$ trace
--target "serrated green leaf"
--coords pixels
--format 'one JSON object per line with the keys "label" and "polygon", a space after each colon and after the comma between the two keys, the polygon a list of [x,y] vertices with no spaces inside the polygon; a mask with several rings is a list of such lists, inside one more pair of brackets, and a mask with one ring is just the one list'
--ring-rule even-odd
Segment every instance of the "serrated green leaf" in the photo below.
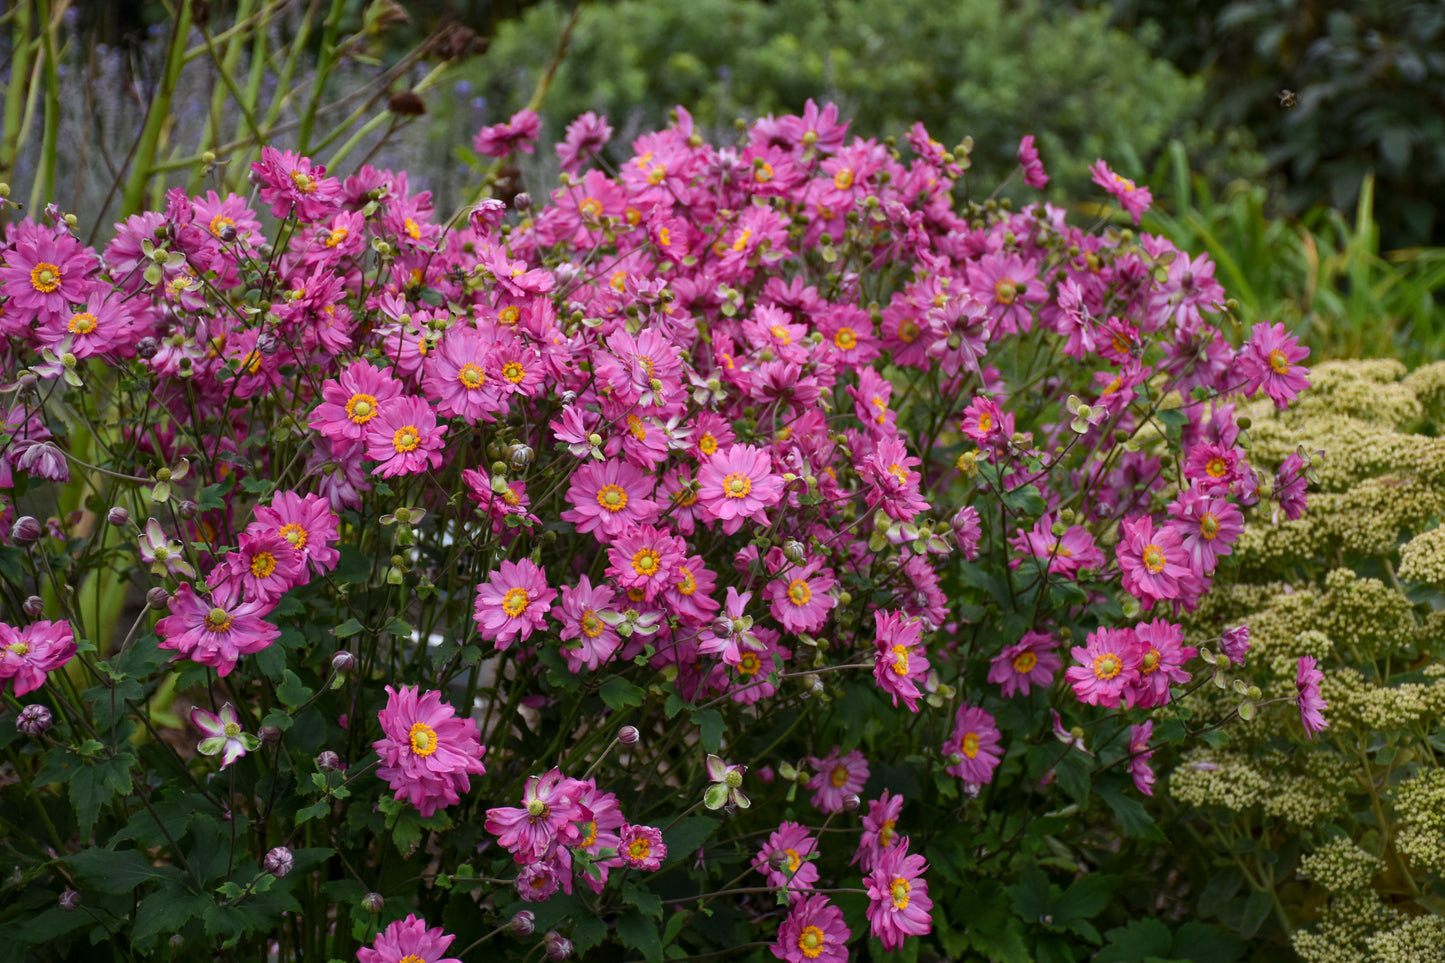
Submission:
{"label": "serrated green leaf", "polygon": [[570,938],[578,958],[584,958],[587,952],[594,947],[600,944],[607,934],[607,927],[602,921],[592,916],[583,916],[574,925]]}
{"label": "serrated green leaf", "polygon": [[353,617],[347,619],[332,630],[332,635],[339,639],[347,638],[357,634],[364,630],[363,624],[357,619]]}
{"label": "serrated green leaf", "polygon": [[663,958],[662,947],[657,926],[638,910],[629,910],[619,916],[616,925],[618,937],[626,947],[639,951],[649,963],[659,963]]}
{"label": "serrated green leaf", "polygon": [[288,669],[284,671],[282,683],[277,687],[276,693],[282,704],[293,710],[305,704],[315,692],[302,683],[299,677],[294,671]]}
{"label": "serrated green leaf", "polygon": [[182,873],[172,866],[155,866],[136,849],[110,850],[98,846],[84,849],[65,858],[65,862],[82,881],[102,892],[116,894],[132,892],[151,880],[161,881],[179,879]]}
{"label": "serrated green leaf", "polygon": [[1146,809],[1139,801],[1113,788],[1104,786],[1094,786],[1094,792],[1110,806],[1122,829],[1127,836],[1163,842],[1167,839]]}
{"label": "serrated green leaf", "polygon": [[154,944],[158,937],[165,937],[180,930],[190,920],[201,917],[214,902],[210,896],[193,892],[180,885],[168,884],[142,899],[137,908],[134,927],[130,936],[138,948],[144,949]]}
{"label": "serrated green leaf", "polygon": [[641,911],[656,920],[660,920],[662,912],[662,902],[660,896],[645,889],[629,883],[623,889],[623,899],[626,904],[635,906]]}
{"label": "serrated green leaf", "polygon": [[663,833],[664,842],[667,847],[668,855],[664,863],[664,867],[673,865],[690,858],[718,827],[718,820],[701,814],[680,819]]}
{"label": "serrated green leaf", "polygon": [[118,795],[129,794],[132,782],[131,771],[137,760],[131,752],[123,751],[108,759],[102,759],[90,765],[82,765],[75,772],[69,782],[69,796],[75,808],[81,839],[89,839],[100,810]]}
{"label": "serrated green leaf", "polygon": [[716,753],[720,751],[724,727],[724,722],[720,713],[715,709],[696,710],[692,715],[692,720],[699,728],[700,743],[704,751],[708,753]]}

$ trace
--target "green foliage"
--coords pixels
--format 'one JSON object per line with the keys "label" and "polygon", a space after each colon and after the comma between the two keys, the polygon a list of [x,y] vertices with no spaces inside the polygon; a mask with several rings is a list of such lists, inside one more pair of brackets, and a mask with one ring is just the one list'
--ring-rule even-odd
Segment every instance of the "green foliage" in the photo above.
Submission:
{"label": "green foliage", "polygon": [[[750,0],[628,0],[584,7],[564,60],[540,109],[555,133],[586,109],[608,114],[622,135],[662,125],[669,108],[681,103],[704,124],[727,123],[735,116],[799,111],[808,98],[837,101],[856,134],[881,137],[921,120],[935,139],[952,146],[967,135],[975,140],[974,171],[993,184],[1014,169],[1014,147],[1023,133],[1036,133],[1045,165],[1064,186],[1087,182],[1086,166],[1104,156],[1124,171],[1140,169],[1197,105],[1203,87],[1147,53],[1140,40],[1108,27],[1103,12],[1051,14],[1038,0],[1021,5],[989,0],[941,4],[924,0],[843,0],[825,5],[803,0],[757,3]],[[488,56],[464,69],[488,98],[491,120],[502,119],[524,103],[553,55],[566,15],[556,4],[543,4],[499,29]]]}

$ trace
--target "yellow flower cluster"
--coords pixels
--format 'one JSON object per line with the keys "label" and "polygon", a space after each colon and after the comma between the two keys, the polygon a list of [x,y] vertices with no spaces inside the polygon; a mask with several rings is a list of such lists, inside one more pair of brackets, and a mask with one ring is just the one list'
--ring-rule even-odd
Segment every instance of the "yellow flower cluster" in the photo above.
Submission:
{"label": "yellow flower cluster", "polygon": [[1399,914],[1389,908],[1373,890],[1352,893],[1333,899],[1324,911],[1314,931],[1298,930],[1291,936],[1294,949],[1306,963],[1377,963],[1369,948],[1369,940],[1399,922]]}
{"label": "yellow flower cluster", "polygon": [[1401,784],[1395,796],[1395,809],[1402,815],[1404,824],[1395,839],[1395,845],[1414,865],[1445,875],[1445,770],[1431,768],[1420,772],[1413,778]]}
{"label": "yellow flower cluster", "polygon": [[1372,960],[1382,963],[1445,963],[1445,918],[1432,915],[1420,915],[1405,918],[1400,924],[1377,934],[1367,940],[1366,944]]}
{"label": "yellow flower cluster", "polygon": [[1342,895],[1369,889],[1371,880],[1381,866],[1379,858],[1361,848],[1347,836],[1335,836],[1313,853],[1303,858],[1300,863],[1299,872],[1303,876],[1312,878],[1335,895]]}
{"label": "yellow flower cluster", "polygon": [[1257,806],[1270,818],[1282,820],[1298,828],[1306,828],[1339,814],[1347,801],[1341,787],[1349,775],[1336,756],[1324,753],[1314,754],[1316,758],[1270,753],[1254,762],[1242,753],[1201,749],[1190,752],[1169,777],[1169,792],[1176,801],[1194,808],[1217,806],[1236,812],[1243,812]]}
{"label": "yellow flower cluster", "polygon": [[1435,528],[1415,536],[1401,548],[1401,560],[1399,574],[1403,578],[1428,584],[1445,590],[1445,528]]}

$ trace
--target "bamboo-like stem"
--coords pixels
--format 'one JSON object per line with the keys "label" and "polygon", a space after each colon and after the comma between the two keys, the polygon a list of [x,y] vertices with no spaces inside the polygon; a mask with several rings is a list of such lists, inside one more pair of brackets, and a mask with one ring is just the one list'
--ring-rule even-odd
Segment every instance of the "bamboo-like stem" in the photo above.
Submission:
{"label": "bamboo-like stem", "polygon": [[149,104],[145,124],[140,135],[123,195],[120,215],[122,219],[133,215],[141,209],[159,149],[163,129],[170,119],[170,105],[184,60],[185,42],[192,23],[192,0],[183,0],[174,20],[171,39],[160,84]]}

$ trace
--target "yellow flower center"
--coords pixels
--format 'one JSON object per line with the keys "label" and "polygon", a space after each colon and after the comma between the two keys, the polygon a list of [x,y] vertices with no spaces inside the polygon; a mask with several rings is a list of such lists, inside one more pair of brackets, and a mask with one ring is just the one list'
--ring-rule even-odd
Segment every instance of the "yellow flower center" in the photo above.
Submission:
{"label": "yellow flower center", "polygon": [[270,576],[276,570],[277,564],[274,554],[267,552],[260,552],[252,557],[250,565],[251,574],[255,577],[262,578]]}
{"label": "yellow flower center", "polygon": [[653,166],[649,171],[647,177],[648,184],[655,186],[661,184],[666,176],[666,170],[665,165],[659,163]]}
{"label": "yellow flower center", "polygon": [[317,189],[314,180],[308,175],[300,171],[292,171],[289,175],[295,186],[301,193],[306,194],[312,193]]}
{"label": "yellow flower center", "polygon": [[888,848],[892,846],[897,836],[896,829],[896,820],[889,819],[885,820],[879,831],[879,845],[884,848]]}
{"label": "yellow flower center", "polygon": [[467,362],[458,370],[457,380],[469,391],[481,388],[485,383],[485,374],[481,367],[472,362]]}
{"label": "yellow flower center", "polygon": [[1157,670],[1161,662],[1161,656],[1157,648],[1151,647],[1141,661],[1140,669],[1141,675],[1147,675]]}
{"label": "yellow flower center", "polygon": [[692,572],[684,568],[681,574],[680,580],[677,586],[677,591],[686,596],[690,596],[695,593],[697,586],[697,582],[695,577]]}
{"label": "yellow flower center", "polygon": [[647,432],[644,422],[637,415],[627,415],[627,421],[628,431],[633,437],[639,441],[645,440]]}
{"label": "yellow flower center", "polygon": [[855,331],[851,328],[847,327],[843,327],[836,332],[833,338],[834,345],[841,350],[849,350],[857,346],[858,342]]}
{"label": "yellow flower center", "polygon": [[719,443],[716,437],[710,433],[705,433],[700,439],[698,445],[700,451],[704,454],[710,456],[718,451]]}
{"label": "yellow flower center", "polygon": [[431,755],[437,750],[439,744],[435,729],[422,722],[416,722],[411,727],[409,735],[409,744],[412,752],[417,755],[425,757]]}
{"label": "yellow flower center", "polygon": [[1154,544],[1150,544],[1145,547],[1142,557],[1145,565],[1149,572],[1158,574],[1163,569],[1166,563],[1166,557],[1162,549]]}
{"label": "yellow flower center", "polygon": [[835,175],[834,180],[835,188],[841,190],[845,190],[851,187],[854,182],[854,172],[849,167],[844,167]]}
{"label": "yellow flower center", "polygon": [[756,182],[761,183],[770,183],[774,177],[774,171],[771,165],[766,162],[763,162],[754,168],[754,177]]}
{"label": "yellow flower center", "polygon": [[601,635],[605,626],[594,610],[589,609],[584,611],[580,623],[581,632],[587,637],[595,639]]}
{"label": "yellow flower center", "polygon": [[623,509],[627,505],[628,499],[625,490],[616,484],[607,484],[598,490],[597,499],[600,506],[610,512],[614,513]]}
{"label": "yellow flower center", "polygon": [[785,327],[781,325],[772,325],[769,333],[783,345],[787,345],[791,344],[791,337]]}
{"label": "yellow flower center", "polygon": [[1102,680],[1111,680],[1120,674],[1123,664],[1121,658],[1115,653],[1103,653],[1095,657],[1093,661],[1093,668],[1096,678]]}
{"label": "yellow flower center", "polygon": [[1032,671],[1037,664],[1038,660],[1036,655],[1030,651],[1025,651],[1015,657],[1012,664],[1016,671],[1021,674],[1026,674]]}
{"label": "yellow flower center", "polygon": [[796,872],[801,864],[801,858],[798,852],[794,849],[789,848],[783,851],[787,857],[787,866],[790,873]]}
{"label": "yellow flower center", "polygon": [[899,338],[907,345],[915,341],[921,332],[919,325],[913,319],[905,319],[900,323],[898,331]]}
{"label": "yellow flower center", "polygon": [[1224,476],[1228,470],[1227,462],[1221,457],[1217,456],[1208,460],[1206,464],[1206,473],[1212,478],[1219,478]]}
{"label": "yellow flower center", "polygon": [[421,437],[419,431],[413,426],[408,425],[399,429],[394,433],[393,446],[398,453],[408,453],[417,449],[420,445]]}
{"label": "yellow flower center", "polygon": [[723,485],[724,494],[725,498],[742,498],[751,492],[751,482],[748,477],[740,473],[730,473],[725,477]]}
{"label": "yellow flower center", "polygon": [[891,464],[887,472],[896,479],[900,484],[907,485],[910,475],[907,469],[897,464]]}
{"label": "yellow flower center", "polygon": [[409,954],[406,956],[401,958],[397,963],[427,963],[427,961],[415,954]]}
{"label": "yellow flower center", "polygon": [[596,198],[588,197],[582,200],[579,205],[579,213],[587,220],[595,221],[599,219],[603,210],[602,205]]}
{"label": "yellow flower center", "polygon": [[204,618],[204,626],[207,631],[217,633],[228,631],[233,623],[234,619],[227,611],[219,607],[213,607]]}
{"label": "yellow flower center", "polygon": [[294,547],[298,549],[304,548],[308,541],[308,533],[304,527],[296,523],[288,523],[281,526],[279,533]]}
{"label": "yellow flower center", "polygon": [[410,218],[406,218],[403,225],[405,233],[414,240],[419,240],[421,236],[421,232],[418,226],[414,220]]}
{"label": "yellow flower center", "polygon": [[504,377],[509,381],[515,384],[524,380],[526,376],[526,370],[520,362],[514,360],[506,363],[503,367],[502,372]]}
{"label": "yellow flower center", "polygon": [[98,325],[98,319],[91,312],[81,312],[73,315],[66,326],[71,333],[84,335],[94,332]]}
{"label": "yellow flower center", "polygon": [[891,650],[893,654],[893,662],[890,669],[897,675],[903,676],[908,674],[909,668],[909,650],[907,646],[902,644],[894,644]]}
{"label": "yellow flower center", "polygon": [[376,414],[376,400],[373,395],[358,393],[352,395],[345,405],[345,411],[349,420],[354,424],[363,425],[370,421]]}
{"label": "yellow flower center", "polygon": [[731,246],[734,252],[741,252],[746,249],[753,233],[750,229],[743,229]]}
{"label": "yellow flower center", "polygon": [[628,854],[634,860],[644,860],[650,856],[650,843],[646,837],[637,837],[630,842],[628,846]]}
{"label": "yellow flower center", "polygon": [[595,843],[599,834],[599,827],[596,821],[589,821],[583,825],[584,833],[583,837],[579,845],[580,848],[585,848]]}
{"label": "yellow flower center", "polygon": [[698,499],[698,494],[691,487],[684,487],[672,493],[671,498],[672,503],[679,507],[689,507],[695,504]]}
{"label": "yellow flower center", "polygon": [[223,213],[219,213],[213,217],[209,223],[209,229],[213,236],[219,238],[223,229],[227,226],[235,227],[236,221]]}
{"label": "yellow flower center", "polygon": [[503,597],[502,604],[503,611],[510,617],[516,617],[522,614],[527,608],[529,604],[529,599],[527,591],[519,587],[515,587],[508,590]]}
{"label": "yellow flower center", "polygon": [[515,305],[509,305],[499,310],[498,317],[499,322],[505,325],[510,326],[516,325],[520,318],[520,309]]}
{"label": "yellow flower center", "polygon": [[909,904],[911,887],[908,881],[901,877],[895,877],[891,882],[890,893],[895,909],[900,910],[906,909]]}
{"label": "yellow flower center", "polygon": [[0,649],[0,661],[3,661],[3,657],[6,652],[18,656],[23,656],[29,653],[29,644],[23,641],[19,641],[10,644],[3,649]]}
{"label": "yellow flower center", "polygon": [[1011,305],[1017,296],[1017,287],[1011,279],[1007,278],[1002,278],[995,284],[995,296],[997,301],[1005,305]]}
{"label": "yellow flower center", "polygon": [[829,780],[832,786],[836,788],[841,788],[847,783],[849,776],[849,772],[847,768],[840,763],[834,767],[830,774]]}
{"label": "yellow flower center", "polygon": [[635,572],[645,577],[651,577],[657,573],[660,567],[661,556],[656,550],[649,548],[644,548],[635,553],[631,561]]}
{"label": "yellow flower center", "polygon": [[1287,374],[1290,369],[1290,364],[1288,359],[1281,350],[1277,349],[1271,351],[1268,357],[1269,366],[1274,373],[1281,375]]}
{"label": "yellow flower center", "polygon": [[980,739],[977,733],[969,732],[964,737],[961,742],[961,748],[963,753],[966,757],[971,759],[976,758],[979,750]]}
{"label": "yellow flower center", "polygon": [[55,291],[59,286],[61,279],[61,271],[57,265],[47,262],[39,262],[32,269],[30,273],[31,282],[34,289],[42,293],[49,293]]}
{"label": "yellow flower center", "polygon": [[740,657],[737,669],[740,676],[749,677],[755,676],[760,671],[762,663],[760,659],[756,653],[748,652],[744,652]]}
{"label": "yellow flower center", "polygon": [[787,596],[791,603],[797,606],[801,606],[809,602],[811,598],[811,591],[806,581],[801,579],[795,579],[790,582],[787,589]]}
{"label": "yellow flower center", "polygon": [[339,227],[330,231],[324,242],[324,246],[329,249],[333,249],[345,240],[349,234],[349,230],[343,227]]}
{"label": "yellow flower center", "polygon": [[821,929],[816,926],[808,926],[803,929],[798,938],[798,947],[806,958],[815,959],[820,956],[826,943],[825,935]]}

